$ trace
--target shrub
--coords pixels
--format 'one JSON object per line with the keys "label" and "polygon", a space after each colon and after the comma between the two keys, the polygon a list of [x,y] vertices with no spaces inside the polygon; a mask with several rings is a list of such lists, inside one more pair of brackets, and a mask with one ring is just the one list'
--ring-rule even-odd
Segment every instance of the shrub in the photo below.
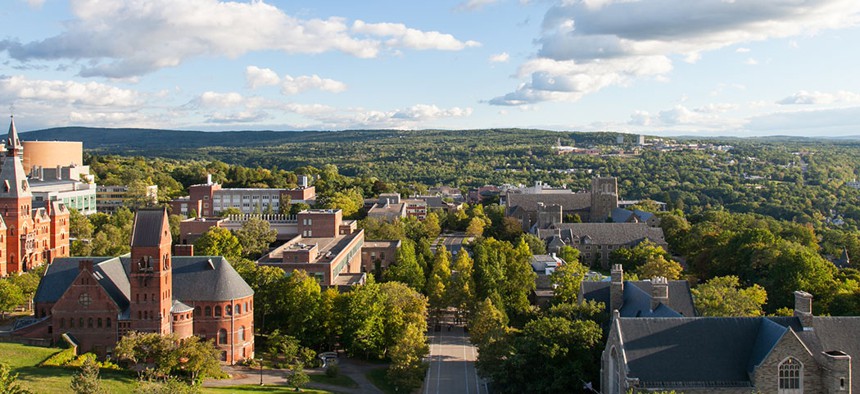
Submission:
{"label": "shrub", "polygon": [[40,366],[63,366],[75,359],[75,354],[73,348],[68,348],[57,353],[53,355],[41,363]]}
{"label": "shrub", "polygon": [[338,376],[339,374],[339,367],[338,365],[333,363],[328,365],[325,371],[325,375],[330,378],[334,378]]}

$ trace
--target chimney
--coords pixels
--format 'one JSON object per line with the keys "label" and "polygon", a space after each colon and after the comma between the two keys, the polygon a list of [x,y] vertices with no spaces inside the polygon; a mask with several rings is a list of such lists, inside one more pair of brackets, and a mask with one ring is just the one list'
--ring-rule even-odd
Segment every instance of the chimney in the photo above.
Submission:
{"label": "chimney", "polygon": [[197,219],[201,219],[203,216],[203,211],[202,213],[203,207],[203,202],[202,200],[198,200],[197,203],[197,210],[196,208],[197,214]]}
{"label": "chimney", "polygon": [[812,322],[813,318],[812,307],[813,296],[807,292],[801,291],[794,291],[795,301],[794,316],[799,318],[804,329],[806,331],[812,330]]}
{"label": "chimney", "polygon": [[205,184],[210,185],[212,184],[212,176],[210,172],[208,175],[207,173],[207,183]]}
{"label": "chimney", "polygon": [[83,260],[79,260],[79,271],[83,271],[86,270],[91,273],[95,272],[94,271],[94,265],[93,260],[89,259],[81,259]]}
{"label": "chimney", "polygon": [[668,280],[664,277],[653,277],[651,283],[651,311],[655,310],[660,304],[668,304],[669,296]]}
{"label": "chimney", "polygon": [[623,289],[624,285],[623,280],[623,267],[619,264],[614,264],[611,269],[610,296],[610,311],[620,310],[623,305]]}

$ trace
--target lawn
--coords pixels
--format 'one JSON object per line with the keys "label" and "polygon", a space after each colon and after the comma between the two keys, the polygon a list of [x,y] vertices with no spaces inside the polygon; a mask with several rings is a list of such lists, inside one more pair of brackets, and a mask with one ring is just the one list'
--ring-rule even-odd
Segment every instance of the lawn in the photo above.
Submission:
{"label": "lawn", "polygon": [[313,374],[309,375],[311,382],[323,384],[327,384],[332,385],[349,388],[357,388],[358,384],[354,380],[348,376],[343,374],[339,374],[334,377],[330,377],[324,374]]}
{"label": "lawn", "polygon": [[[70,389],[69,385],[73,376],[78,372],[78,368],[50,367],[39,367],[38,364],[63,349],[30,346],[12,343],[0,343],[0,359],[11,366],[13,373],[18,373],[21,386],[35,393],[68,393]],[[112,393],[123,393],[132,391],[136,380],[136,376],[125,372],[101,370],[102,386]]]}
{"label": "lawn", "polygon": [[377,368],[369,371],[366,376],[370,382],[382,391],[387,394],[393,394],[397,392],[394,386],[389,383],[387,376],[387,368]]}

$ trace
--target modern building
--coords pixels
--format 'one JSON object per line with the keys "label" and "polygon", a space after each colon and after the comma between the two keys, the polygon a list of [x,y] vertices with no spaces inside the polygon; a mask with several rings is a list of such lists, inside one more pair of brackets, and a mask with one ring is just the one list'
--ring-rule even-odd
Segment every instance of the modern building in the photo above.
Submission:
{"label": "modern building", "polygon": [[537,235],[547,243],[547,251],[557,254],[563,246],[568,245],[578,249],[583,262],[590,265],[594,262],[599,262],[603,268],[608,268],[609,256],[614,249],[634,247],[646,239],[667,250],[668,246],[661,228],[650,226],[646,223],[560,223],[551,225],[549,228],[537,230]]}
{"label": "modern building", "polygon": [[43,180],[35,179],[31,177],[30,182],[34,208],[45,208],[49,202],[62,202],[67,208],[76,210],[85,215],[90,215],[97,212],[97,188],[96,184],[72,180]]}
{"label": "modern building", "polygon": [[23,150],[13,119],[10,123],[9,131],[5,144],[5,153],[0,166],[0,216],[2,220],[0,239],[0,276],[5,276],[26,271],[47,263],[51,263],[55,258],[68,256],[70,252],[69,245],[69,212],[64,203],[57,201],[45,201],[43,207],[36,209],[33,192],[21,162]]}
{"label": "modern building", "polygon": [[843,393],[860,392],[860,365],[853,360],[860,355],[860,317],[819,317],[812,314],[812,295],[798,290],[795,294],[794,317],[625,317],[615,311],[601,363],[601,393],[620,394],[630,392],[672,391],[688,393],[749,393],[753,392],[785,394],[806,393]]}
{"label": "modern building", "polygon": [[[367,217],[392,222],[407,216],[407,204],[401,201],[400,195],[396,193],[384,193],[380,194],[377,202],[371,206],[367,213]],[[426,204],[424,214],[426,215]]]}
{"label": "modern building", "polygon": [[83,143],[78,141],[23,141],[23,166],[25,173],[30,173],[33,168],[42,168],[46,169],[68,167],[74,167],[83,166]]}
{"label": "modern building", "polygon": [[372,273],[383,270],[396,262],[396,255],[397,251],[401,246],[401,240],[388,240],[384,241],[365,241],[361,251],[361,268],[362,272]]}
{"label": "modern building", "polygon": [[[36,320],[32,324],[16,329],[12,335],[27,338],[45,338],[57,344],[65,334],[74,341],[82,352],[93,352],[102,357],[111,355],[118,339],[130,331],[175,334],[182,339],[194,335],[213,340],[221,355],[221,361],[232,364],[254,356],[253,313],[253,291],[224,258],[217,256],[177,256],[173,255],[167,210],[142,210],[136,212],[133,226],[130,254],[117,257],[81,257],[56,259],[47,269],[34,297]],[[190,247],[176,250],[191,251]]]}
{"label": "modern building", "polygon": [[[115,212],[117,208],[124,206],[128,197],[129,187],[124,185],[98,185],[96,188],[96,208],[98,212],[111,213]],[[146,198],[153,206],[158,203],[158,185],[147,185],[145,189]]]}
{"label": "modern building", "polygon": [[361,251],[364,244],[364,230],[358,229],[356,220],[343,221],[341,210],[317,209],[302,211],[297,215],[299,235],[268,253],[258,260],[256,264],[278,267],[289,273],[295,270],[303,270],[316,278],[322,286],[343,288],[364,283],[365,275],[362,271]]}
{"label": "modern building", "polygon": [[278,213],[281,202],[288,197],[291,203],[305,203],[312,206],[316,198],[314,186],[307,186],[290,189],[266,188],[222,188],[220,184],[211,182],[211,175],[209,175],[206,183],[189,186],[189,196],[181,197],[170,202],[172,213],[188,216],[193,210],[203,217],[217,216],[223,211],[229,208],[237,208],[243,213]]}

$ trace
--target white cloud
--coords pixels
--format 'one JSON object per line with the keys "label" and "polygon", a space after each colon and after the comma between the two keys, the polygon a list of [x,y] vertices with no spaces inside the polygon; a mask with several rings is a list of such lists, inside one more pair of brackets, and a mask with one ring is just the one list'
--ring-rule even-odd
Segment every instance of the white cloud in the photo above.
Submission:
{"label": "white cloud", "polygon": [[754,66],[759,64],[757,60],[753,58],[749,58],[744,62],[747,66],[748,65]]}
{"label": "white cloud", "polygon": [[398,129],[414,129],[420,127],[427,127],[434,122],[452,118],[469,117],[472,113],[472,108],[462,108],[458,107],[446,108],[441,108],[435,105],[417,104],[410,107],[388,111],[370,110],[359,108],[346,109],[314,117],[320,122],[319,128],[338,129],[373,128]]}
{"label": "white cloud", "polygon": [[[780,0],[763,0],[751,2],[716,0],[666,0],[650,1],[604,0],[578,1],[561,0],[544,15],[537,56],[523,65],[518,76],[525,81],[514,92],[489,100],[492,105],[520,105],[542,101],[575,100],[610,85],[624,84],[641,77],[658,77],[671,71],[673,57],[694,62],[702,53],[740,43],[799,35],[823,29],[834,29],[857,25],[860,20],[860,2],[853,0],[799,0],[788,3]],[[540,83],[550,80],[567,83]]]}
{"label": "white cloud", "polygon": [[261,68],[254,66],[248,66],[246,69],[246,85],[252,89],[262,86],[273,86],[280,83],[280,77],[273,70],[266,68]]}
{"label": "white cloud", "polygon": [[59,105],[107,107],[128,107],[140,104],[142,99],[138,92],[131,90],[123,89],[104,84],[93,82],[82,83],[73,81],[53,80],[39,80],[29,79],[23,76],[13,76],[11,77],[0,78],[0,97],[7,101],[34,101]]}
{"label": "white cloud", "polygon": [[486,6],[494,4],[498,2],[498,0],[468,0],[459,4],[455,9],[462,11],[474,11],[479,10]]}
{"label": "white cloud", "polygon": [[792,95],[777,101],[777,104],[788,105],[800,104],[807,105],[825,105],[837,103],[855,103],[860,102],[860,94],[846,91],[839,91],[835,93],[826,93],[815,91],[808,91],[802,90]]}
{"label": "white cloud", "polygon": [[228,124],[251,123],[263,121],[270,118],[270,115],[261,111],[239,111],[241,112],[229,113],[223,113],[217,112],[207,116],[206,123]]}
{"label": "white cloud", "polygon": [[384,41],[386,46],[394,48],[405,48],[419,50],[428,50],[432,49],[439,50],[458,51],[470,47],[481,46],[478,42],[469,40],[464,42],[457,39],[452,35],[435,31],[425,31],[409,28],[403,24],[397,23],[367,23],[361,20],[357,20],[352,24],[351,32],[381,37],[390,37]]}
{"label": "white cloud", "polygon": [[315,74],[310,76],[303,76],[293,77],[286,75],[283,77],[281,85],[281,92],[284,94],[297,94],[306,91],[316,89],[336,93],[342,92],[346,90],[346,84],[332,79],[322,78]]}
{"label": "white cloud", "polygon": [[489,61],[493,63],[501,63],[508,62],[510,58],[509,54],[507,52],[503,52],[501,53],[492,55],[489,57]]}
{"label": "white cloud", "polygon": [[80,75],[124,78],[146,74],[165,67],[175,67],[187,59],[202,56],[225,56],[234,58],[249,52],[268,50],[309,54],[338,51],[361,58],[376,57],[383,45],[407,48],[457,50],[476,45],[473,41],[461,42],[449,34],[419,31],[400,24],[369,24],[369,26],[389,25],[397,29],[372,29],[368,32],[352,30],[345,19],[336,17],[324,19],[302,19],[288,15],[273,5],[258,1],[245,2],[208,0],[153,0],[149,1],[71,0],[70,8],[75,18],[64,24],[65,30],[57,35],[40,40],[24,43],[8,39],[0,41],[0,50],[6,50],[11,58],[24,62],[35,60],[68,60],[81,65]]}
{"label": "white cloud", "polygon": [[26,1],[30,7],[35,9],[39,9],[44,5],[45,1],[46,0],[26,0]]}
{"label": "white cloud", "polygon": [[742,47],[738,48],[737,48],[735,52],[738,53],[748,53],[752,50],[750,48]]}
{"label": "white cloud", "polygon": [[758,134],[783,134],[813,136],[858,135],[860,128],[856,119],[860,119],[860,107],[843,108],[771,113],[750,118],[745,127],[747,131]]}

